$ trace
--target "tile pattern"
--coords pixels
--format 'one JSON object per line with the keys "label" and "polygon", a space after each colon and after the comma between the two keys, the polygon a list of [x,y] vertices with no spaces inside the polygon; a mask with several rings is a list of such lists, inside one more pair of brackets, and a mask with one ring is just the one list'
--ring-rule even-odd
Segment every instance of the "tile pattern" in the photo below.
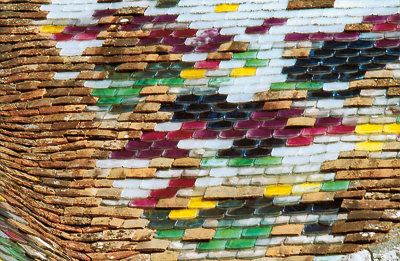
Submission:
{"label": "tile pattern", "polygon": [[80,260],[210,260],[231,259],[290,260],[292,256],[306,260],[334,260],[390,237],[390,231],[398,221],[398,136],[400,132],[398,76],[400,5],[394,1],[315,1],[141,1],[125,2],[58,0],[33,4],[5,4],[7,19],[2,19],[2,79],[0,91],[1,121],[1,200],[8,202],[1,204],[0,258],[7,260],[58,259],[69,257]]}

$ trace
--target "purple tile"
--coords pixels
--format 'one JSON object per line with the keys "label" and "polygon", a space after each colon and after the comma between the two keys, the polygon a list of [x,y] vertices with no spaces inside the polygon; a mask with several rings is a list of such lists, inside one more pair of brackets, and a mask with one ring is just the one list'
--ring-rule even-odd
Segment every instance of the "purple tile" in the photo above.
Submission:
{"label": "purple tile", "polygon": [[139,24],[129,24],[125,25],[122,25],[119,29],[119,30],[124,31],[132,31],[137,30],[141,28],[141,25]]}
{"label": "purple tile", "polygon": [[209,43],[212,44],[219,44],[228,42],[233,41],[234,36],[226,35],[220,35],[212,37]]}
{"label": "purple tile", "polygon": [[98,17],[99,18],[107,16],[111,16],[115,13],[116,9],[106,9],[104,10],[98,10],[94,12],[92,16],[94,17]]}
{"label": "purple tile", "polygon": [[326,134],[327,128],[325,127],[314,127],[312,128],[306,128],[302,130],[301,135],[301,136],[306,137],[310,137],[324,135]]}
{"label": "purple tile", "polygon": [[206,37],[189,37],[191,38],[187,38],[185,42],[186,42],[187,45],[196,46],[207,44],[210,40],[210,38]]}
{"label": "purple tile", "polygon": [[268,112],[256,111],[258,112],[253,112],[251,115],[251,119],[254,120],[259,121],[266,120],[270,120],[275,118],[277,114],[277,112]]}
{"label": "purple tile", "polygon": [[350,126],[341,125],[337,126],[334,126],[328,127],[327,133],[330,134],[350,134],[354,133],[356,127],[354,126]]}
{"label": "purple tile", "polygon": [[258,129],[261,123],[259,122],[261,121],[255,121],[249,120],[247,121],[243,121],[235,122],[234,127],[234,129],[239,130],[243,130]]}
{"label": "purple tile", "polygon": [[196,62],[194,66],[195,69],[218,69],[219,67],[220,61],[198,61],[200,62]]}
{"label": "purple tile", "polygon": [[188,131],[183,131],[177,130],[179,131],[173,131],[168,133],[166,137],[167,140],[177,140],[190,139],[192,137],[193,133],[194,132]]}
{"label": "purple tile", "polygon": [[153,144],[151,146],[152,149],[172,149],[177,147],[178,141],[173,141],[161,140],[163,141],[159,141],[153,142]]}
{"label": "purple tile", "polygon": [[145,39],[140,39],[137,45],[139,46],[156,45],[161,43],[162,38],[143,38]]}
{"label": "purple tile", "polygon": [[151,142],[145,142],[137,140],[133,140],[128,142],[125,148],[127,150],[145,150],[150,148]]}
{"label": "purple tile", "polygon": [[75,34],[85,32],[86,28],[85,26],[67,26],[63,29],[63,33],[68,34]]}
{"label": "purple tile", "polygon": [[373,24],[385,23],[387,19],[387,16],[376,16],[372,15],[370,16],[366,16],[364,17],[362,22],[365,23],[375,23]]}
{"label": "purple tile", "polygon": [[76,34],[73,39],[80,41],[87,40],[92,40],[96,39],[96,38],[98,34],[97,32],[95,33],[84,33]]}
{"label": "purple tile", "polygon": [[387,17],[387,22],[390,23],[400,23],[400,14],[393,14],[395,15],[391,15]]}
{"label": "purple tile", "polygon": [[260,26],[256,27],[250,27],[246,28],[245,33],[250,34],[260,34],[267,33],[269,31],[270,27],[266,26]]}
{"label": "purple tile", "polygon": [[52,34],[51,36],[51,40],[60,41],[68,41],[72,39],[74,35],[70,34],[56,33],[57,34]]}
{"label": "purple tile", "polygon": [[182,124],[181,129],[182,130],[205,130],[207,126],[207,122],[199,122],[195,121],[197,122],[186,122]]}
{"label": "purple tile", "polygon": [[155,18],[156,17],[150,16],[143,16],[139,17],[134,17],[131,21],[132,24],[137,24],[148,23],[152,22]]}
{"label": "purple tile", "polygon": [[324,33],[319,32],[317,33],[310,34],[309,39],[312,41],[332,41],[334,37],[334,34]]}
{"label": "purple tile", "polygon": [[221,45],[211,44],[207,44],[205,45],[197,46],[195,50],[195,52],[200,53],[205,53],[214,52],[218,51],[218,50],[220,46]]}
{"label": "purple tile", "polygon": [[148,132],[143,134],[142,135],[140,139],[142,140],[140,141],[157,141],[164,140],[166,135],[166,133],[164,132]]}
{"label": "purple tile", "polygon": [[272,136],[273,131],[271,130],[259,129],[255,129],[253,130],[249,130],[247,133],[247,137],[250,138],[258,138],[256,139],[261,138],[259,139],[266,138],[271,138]]}
{"label": "purple tile", "polygon": [[282,110],[278,112],[277,117],[289,118],[292,117],[298,117],[302,115],[304,111],[305,110],[297,109],[291,109],[289,110]]}
{"label": "purple tile", "polygon": [[128,206],[130,207],[139,208],[155,208],[155,205],[156,207],[158,201],[157,200],[147,199],[133,199],[129,202]]}
{"label": "purple tile", "polygon": [[263,122],[261,126],[262,129],[280,129],[285,127],[286,125],[287,120],[285,119],[278,119],[274,120],[268,120]]}
{"label": "purple tile", "polygon": [[163,198],[171,198],[175,196],[177,192],[177,190],[165,189],[161,189],[159,190],[155,190],[151,191],[149,197],[152,198],[158,199]]}
{"label": "purple tile", "polygon": [[334,35],[334,40],[337,41],[355,41],[359,39],[359,33],[357,32],[344,32],[342,33],[338,33]]}
{"label": "purple tile", "polygon": [[398,47],[400,42],[400,40],[396,39],[398,40],[381,39],[383,40],[379,40],[375,41],[375,42],[374,46],[379,48],[383,48]]}
{"label": "purple tile", "polygon": [[163,156],[167,158],[177,158],[188,157],[189,153],[189,151],[188,150],[178,149],[169,149],[164,151]]}
{"label": "purple tile", "polygon": [[265,26],[282,25],[286,24],[287,20],[287,19],[271,18],[264,20],[263,25]]}
{"label": "purple tile", "polygon": [[194,46],[178,45],[179,46],[174,46],[171,51],[171,53],[189,53],[194,52],[192,51],[196,48]]}
{"label": "purple tile", "polygon": [[291,147],[306,146],[311,145],[313,141],[313,137],[298,137],[294,138],[287,139],[286,146]]}
{"label": "purple tile", "polygon": [[288,33],[285,37],[284,41],[301,41],[308,40],[309,34],[293,33],[289,34]]}
{"label": "purple tile", "polygon": [[86,28],[85,32],[90,33],[99,33],[99,32],[107,30],[110,26],[108,25],[99,26],[101,25],[96,25],[94,26],[90,26]]}
{"label": "purple tile", "polygon": [[162,15],[155,18],[154,23],[171,23],[175,21],[177,19],[178,15]]}
{"label": "purple tile", "polygon": [[162,44],[167,45],[172,45],[172,46],[176,45],[180,45],[184,44],[184,43],[186,39],[184,38],[165,37],[164,37],[161,42]]}
{"label": "purple tile", "polygon": [[302,129],[300,128],[293,128],[291,129],[278,129],[274,130],[273,135],[274,137],[279,138],[287,138],[296,137],[300,135]]}
{"label": "purple tile", "polygon": [[196,33],[196,36],[201,37],[214,37],[219,35],[221,29],[219,28],[210,28],[212,29],[200,30]]}
{"label": "purple tile", "polygon": [[397,24],[389,23],[385,23],[381,24],[374,24],[372,28],[373,33],[374,32],[385,31],[395,31],[397,27]]}
{"label": "purple tile", "polygon": [[196,36],[197,30],[195,29],[185,29],[183,30],[177,30],[173,32],[173,36],[176,37],[184,37],[182,38],[192,37]]}
{"label": "purple tile", "polygon": [[135,152],[133,151],[113,151],[112,153],[111,151],[110,158],[113,159],[126,159],[133,158],[135,154]]}
{"label": "purple tile", "polygon": [[137,158],[150,158],[159,157],[161,156],[163,151],[161,150],[141,150],[143,151],[138,151],[135,156]]}
{"label": "purple tile", "polygon": [[332,126],[339,125],[341,124],[342,118],[329,117],[326,117],[322,118],[317,118],[315,122],[315,126],[318,127]]}
{"label": "purple tile", "polygon": [[202,130],[200,131],[195,131],[193,135],[193,138],[196,139],[214,139],[218,136],[219,132],[207,130]]}
{"label": "purple tile", "polygon": [[231,139],[236,138],[234,139],[244,138],[246,134],[246,131],[233,130],[232,128],[232,130],[224,131],[221,132],[219,136],[221,138]]}

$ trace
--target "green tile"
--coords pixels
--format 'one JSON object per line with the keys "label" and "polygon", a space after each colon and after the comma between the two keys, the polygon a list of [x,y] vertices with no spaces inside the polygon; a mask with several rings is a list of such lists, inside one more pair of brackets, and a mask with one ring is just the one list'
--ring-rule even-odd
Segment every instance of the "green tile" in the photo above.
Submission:
{"label": "green tile", "polygon": [[132,80],[128,81],[130,80],[127,80],[123,81],[112,81],[110,85],[110,87],[117,88],[121,88],[132,87],[135,83],[136,82]]}
{"label": "green tile", "polygon": [[235,239],[237,240],[232,240],[228,242],[227,247],[229,249],[240,249],[253,248],[255,244],[256,240],[257,239]]}
{"label": "green tile", "polygon": [[185,80],[186,79],[180,78],[163,78],[165,79],[161,79],[159,84],[161,85],[174,86],[182,86],[184,84]]}
{"label": "green tile", "polygon": [[286,83],[272,83],[270,87],[271,90],[291,90],[295,89],[295,83],[288,83],[284,82]]}
{"label": "green tile", "polygon": [[117,89],[110,89],[106,88],[108,89],[94,89],[91,94],[92,96],[101,97],[110,97],[114,96],[117,91]]}
{"label": "green tile", "polygon": [[400,123],[400,117],[397,118],[397,123]]}
{"label": "green tile", "polygon": [[235,78],[226,77],[222,77],[220,78],[211,78],[209,82],[209,86],[211,87],[215,87],[231,85],[235,83],[234,82]]}
{"label": "green tile", "polygon": [[270,60],[252,59],[254,60],[249,60],[245,63],[245,67],[265,67],[269,65]]}
{"label": "green tile", "polygon": [[227,241],[223,240],[213,240],[209,242],[205,242],[199,243],[199,245],[197,247],[198,250],[207,250],[205,251],[214,250],[221,250],[225,249],[225,248]]}
{"label": "green tile", "polygon": [[254,159],[242,158],[236,158],[234,159],[230,159],[228,163],[228,166],[251,166],[254,162],[255,161]]}
{"label": "green tile", "polygon": [[167,70],[170,66],[172,64],[168,63],[149,63],[146,68],[146,70],[154,71],[158,71]]}
{"label": "green tile", "polygon": [[97,102],[97,104],[120,104],[122,100],[122,98],[118,97],[113,97],[109,98],[100,98]]}
{"label": "green tile", "polygon": [[116,96],[138,96],[141,90],[141,88],[128,88],[126,89],[119,89],[116,94]]}
{"label": "green tile", "polygon": [[268,165],[266,166],[273,165],[280,165],[282,163],[282,159],[284,158],[278,157],[264,157],[266,158],[262,158],[256,159],[255,164],[255,165],[260,166],[261,166]]}
{"label": "green tile", "polygon": [[156,6],[154,7],[159,8],[169,8],[177,6],[177,5],[179,2],[179,0],[158,0]]}
{"label": "green tile", "polygon": [[242,237],[247,238],[252,238],[267,237],[269,236],[272,229],[272,226],[268,226],[264,227],[259,227],[247,229],[244,229],[242,233]]}
{"label": "green tile", "polygon": [[147,85],[151,86],[156,85],[159,83],[159,79],[142,79],[140,80],[139,80],[135,83],[138,85]]}
{"label": "green tile", "polygon": [[226,229],[217,229],[214,235],[214,239],[231,239],[240,238],[241,232],[242,234],[242,229],[238,228],[230,228]]}
{"label": "green tile", "polygon": [[323,183],[321,189],[321,191],[332,191],[347,190],[350,184],[350,181],[333,181],[331,182]]}
{"label": "green tile", "polygon": [[231,59],[238,60],[242,60],[255,59],[257,57],[257,53],[259,52],[253,51],[246,51],[248,52],[243,52],[235,53],[233,54],[233,58]]}
{"label": "green tile", "polygon": [[208,159],[203,159],[201,163],[201,167],[223,167],[227,166],[228,162],[228,159],[214,158],[206,158]]}
{"label": "green tile", "polygon": [[155,235],[154,237],[156,238],[165,239],[178,239],[182,238],[183,234],[184,234],[184,230],[158,230]]}
{"label": "green tile", "polygon": [[125,80],[129,78],[130,77],[130,73],[119,73],[114,71],[110,71],[108,77],[108,79],[125,79]]}
{"label": "green tile", "polygon": [[309,82],[304,82],[302,83],[297,83],[295,88],[299,90],[317,90],[322,88],[323,87],[323,83]]}

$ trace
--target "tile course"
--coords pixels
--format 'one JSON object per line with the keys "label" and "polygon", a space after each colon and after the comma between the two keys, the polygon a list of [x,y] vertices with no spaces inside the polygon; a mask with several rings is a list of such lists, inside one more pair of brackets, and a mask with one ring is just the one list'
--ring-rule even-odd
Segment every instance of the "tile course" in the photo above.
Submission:
{"label": "tile course", "polygon": [[315,261],[355,252],[383,239],[398,221],[397,156],[400,127],[397,108],[399,104],[398,83],[399,36],[396,31],[399,23],[398,2],[337,1],[228,1],[136,1],[132,2],[44,1],[32,4],[5,1],[6,19],[2,18],[1,107],[1,209],[2,226],[0,257],[5,260],[62,260],[68,257],[80,260],[202,260],[239,259],[302,258]]}

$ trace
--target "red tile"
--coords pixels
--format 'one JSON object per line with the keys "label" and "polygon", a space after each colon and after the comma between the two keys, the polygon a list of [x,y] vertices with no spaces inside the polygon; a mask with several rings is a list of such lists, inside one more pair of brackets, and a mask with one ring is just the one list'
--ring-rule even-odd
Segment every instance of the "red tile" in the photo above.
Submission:
{"label": "red tile", "polygon": [[328,128],[327,131],[328,134],[349,134],[354,133],[354,131],[356,127],[354,126],[348,126],[340,125],[338,126],[333,126]]}
{"label": "red tile", "polygon": [[166,37],[172,34],[173,31],[169,30],[154,30],[152,31],[151,31],[148,37]]}
{"label": "red tile", "polygon": [[232,139],[235,138],[244,138],[246,134],[246,131],[236,130],[235,130],[231,129],[233,130],[223,131],[219,134],[220,138]]}
{"label": "red tile", "polygon": [[128,205],[129,207],[142,208],[155,208],[156,205],[158,201],[157,200],[147,199],[134,199],[130,201]]}
{"label": "red tile", "polygon": [[74,35],[70,34],[56,33],[57,34],[52,34],[51,36],[51,40],[58,41],[67,41],[72,39]]}
{"label": "red tile", "polygon": [[193,187],[196,181],[196,179],[182,178],[178,179],[174,179],[169,182],[169,188],[186,188]]}
{"label": "red tile", "polygon": [[395,31],[397,26],[397,24],[391,24],[386,23],[382,24],[375,24],[373,25],[372,30],[373,32],[382,31]]}
{"label": "red tile", "polygon": [[156,141],[163,140],[165,137],[167,133],[165,132],[149,132],[142,134],[142,135],[140,139],[143,141]]}
{"label": "red tile", "polygon": [[177,30],[173,32],[173,36],[176,37],[194,37],[196,35],[197,31],[198,30],[192,29],[187,29],[183,30]]}
{"label": "red tile", "polygon": [[181,129],[182,130],[205,130],[207,126],[207,122],[186,122],[182,124]]}
{"label": "red tile", "polygon": [[311,137],[316,136],[325,135],[327,131],[327,128],[325,127],[315,127],[313,128],[306,128],[301,131],[301,136],[306,137]]}
{"label": "red tile", "polygon": [[249,130],[247,133],[247,137],[250,138],[258,139],[258,138],[262,139],[263,138],[271,138],[272,136],[273,130],[255,129],[253,130]]}
{"label": "red tile", "polygon": [[166,137],[167,140],[177,140],[190,139],[192,137],[193,133],[194,132],[188,131],[172,131],[174,132],[169,132]]}
{"label": "red tile", "polygon": [[170,198],[175,196],[177,192],[177,190],[165,189],[161,189],[159,190],[152,190],[149,197],[152,198],[156,199],[163,198]]}
{"label": "red tile", "polygon": [[193,138],[196,139],[214,139],[218,137],[219,132],[207,130],[202,130],[200,131],[195,131],[193,135]]}
{"label": "red tile", "polygon": [[297,137],[295,138],[291,138],[287,140],[286,145],[289,147],[306,146],[311,145],[313,141],[313,137]]}
{"label": "red tile", "polygon": [[215,69],[219,68],[220,61],[198,61],[200,62],[196,62],[194,66],[195,69]]}

